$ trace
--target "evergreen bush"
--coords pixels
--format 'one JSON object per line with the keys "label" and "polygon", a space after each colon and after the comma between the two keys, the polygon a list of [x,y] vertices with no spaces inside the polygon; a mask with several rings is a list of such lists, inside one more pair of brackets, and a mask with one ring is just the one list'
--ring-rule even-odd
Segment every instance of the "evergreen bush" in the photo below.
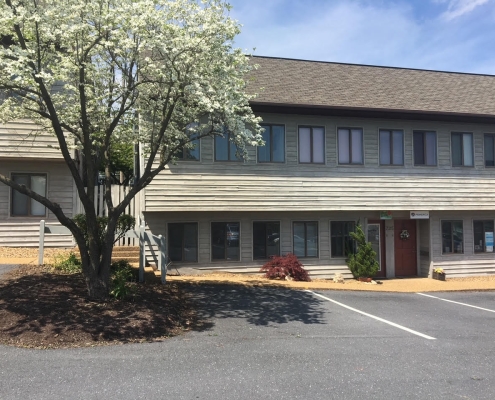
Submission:
{"label": "evergreen bush", "polygon": [[350,236],[355,240],[357,247],[356,253],[349,253],[347,261],[350,270],[355,278],[365,277],[368,278],[375,276],[379,269],[379,265],[376,259],[376,253],[373,249],[371,243],[366,241],[366,238],[363,230],[359,222],[356,226],[355,231],[350,233]]}

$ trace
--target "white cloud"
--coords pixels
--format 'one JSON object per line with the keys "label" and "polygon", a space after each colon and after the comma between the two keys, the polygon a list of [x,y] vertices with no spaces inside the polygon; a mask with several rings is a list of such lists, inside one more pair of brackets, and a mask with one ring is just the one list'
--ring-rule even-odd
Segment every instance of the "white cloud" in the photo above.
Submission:
{"label": "white cloud", "polygon": [[491,0],[435,0],[442,3],[448,2],[448,6],[447,10],[441,16],[447,20],[451,20],[471,12],[477,7],[487,3]]}
{"label": "white cloud", "polygon": [[[255,55],[391,66],[470,72],[495,73],[495,53],[489,51],[495,39],[495,10],[490,9],[483,13],[473,13],[453,22],[440,16],[443,10],[431,6],[432,2],[418,3],[402,0],[334,0],[330,1],[310,0],[230,0],[235,5],[231,15],[244,25],[241,35],[236,39],[236,45],[248,51],[255,47]],[[468,1],[442,0],[449,3],[450,11],[459,13],[461,9],[466,13]]]}

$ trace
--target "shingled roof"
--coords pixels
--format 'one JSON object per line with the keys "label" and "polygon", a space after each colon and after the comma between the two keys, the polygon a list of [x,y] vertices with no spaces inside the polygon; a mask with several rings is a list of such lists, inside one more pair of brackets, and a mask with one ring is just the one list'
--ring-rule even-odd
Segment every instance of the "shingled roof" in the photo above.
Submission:
{"label": "shingled roof", "polygon": [[258,93],[258,97],[251,102],[253,106],[280,106],[305,108],[371,110],[393,112],[410,112],[434,114],[459,114],[475,116],[495,117],[495,76],[487,75],[359,65],[254,56],[251,61],[260,67],[253,72],[248,84],[248,92]]}

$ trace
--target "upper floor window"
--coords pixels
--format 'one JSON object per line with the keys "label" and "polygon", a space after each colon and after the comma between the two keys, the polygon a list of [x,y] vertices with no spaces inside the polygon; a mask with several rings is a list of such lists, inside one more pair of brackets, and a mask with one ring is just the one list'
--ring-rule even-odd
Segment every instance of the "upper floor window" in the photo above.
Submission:
{"label": "upper floor window", "polygon": [[491,167],[495,166],[495,134],[485,134],[484,139],[484,156],[485,166],[487,167]]}
{"label": "upper floor window", "polygon": [[189,160],[200,161],[200,140],[197,136],[199,135],[193,130],[199,125],[196,123],[192,123],[186,126],[186,132],[191,141],[192,148],[188,148],[184,147],[178,150],[176,155],[178,159],[183,160]]}
{"label": "upper floor window", "polygon": [[451,138],[452,164],[454,166],[474,166],[473,143],[473,137],[472,133],[453,132]]}
{"label": "upper floor window", "polygon": [[236,154],[237,150],[235,143],[230,140],[232,135],[230,132],[224,131],[223,136],[215,136],[215,161],[240,161]]}
{"label": "upper floor window", "polygon": [[463,221],[441,221],[442,239],[442,253],[444,254],[463,253]]}
{"label": "upper floor window", "polygon": [[363,130],[359,128],[338,128],[338,160],[339,164],[363,164],[364,157],[363,154]]}
{"label": "upper floor window", "polygon": [[379,137],[380,165],[404,165],[404,135],[402,130],[380,130]]}
{"label": "upper floor window", "polygon": [[[12,189],[11,206],[11,216],[46,216],[46,211],[45,206],[33,199]],[[46,196],[47,177],[46,174],[22,173],[16,173],[11,176],[13,181],[20,185],[23,185],[40,195]]]}
{"label": "upper floor window", "polygon": [[318,257],[318,222],[293,222],[293,253],[298,257]]}
{"label": "upper floor window", "polygon": [[486,245],[486,233],[491,233],[491,236],[493,236],[494,230],[494,220],[473,220],[474,242],[474,253],[483,252],[487,252]]}
{"label": "upper floor window", "polygon": [[285,129],[283,125],[272,125],[262,124],[261,127],[265,129],[262,135],[265,145],[258,147],[258,162],[285,162]]}
{"label": "upper floor window", "polygon": [[178,262],[198,262],[198,223],[168,223],[168,251],[171,261]]}
{"label": "upper floor window", "polygon": [[355,221],[331,221],[331,257],[346,257],[350,252],[354,252],[355,242],[349,234],[354,231],[355,227]]}
{"label": "upper floor window", "polygon": [[437,166],[437,147],[436,132],[430,131],[414,131],[413,134],[414,160],[414,166]]}
{"label": "upper floor window", "polygon": [[318,163],[325,164],[325,132],[323,127],[299,127],[299,163]]}

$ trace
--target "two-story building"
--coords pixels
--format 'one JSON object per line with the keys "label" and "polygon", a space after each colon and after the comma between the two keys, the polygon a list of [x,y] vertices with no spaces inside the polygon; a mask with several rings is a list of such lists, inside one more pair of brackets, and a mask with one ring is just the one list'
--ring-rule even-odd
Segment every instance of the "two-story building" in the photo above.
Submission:
{"label": "two-story building", "polygon": [[294,252],[313,276],[332,277],[336,271],[351,277],[345,262],[345,252],[353,246],[348,234],[359,221],[378,254],[381,268],[378,276],[427,276],[433,267],[442,267],[452,276],[495,273],[493,242],[495,210],[495,76],[344,64],[263,57],[254,57],[252,62],[260,66],[249,78],[249,91],[260,94],[251,104],[254,111],[263,118],[265,146],[249,150],[249,161],[239,160],[229,138],[202,139],[195,150],[183,155],[183,159],[157,176],[143,194],[145,219],[152,233],[167,235],[169,256],[177,268],[198,273],[214,270],[256,271],[272,255]]}

